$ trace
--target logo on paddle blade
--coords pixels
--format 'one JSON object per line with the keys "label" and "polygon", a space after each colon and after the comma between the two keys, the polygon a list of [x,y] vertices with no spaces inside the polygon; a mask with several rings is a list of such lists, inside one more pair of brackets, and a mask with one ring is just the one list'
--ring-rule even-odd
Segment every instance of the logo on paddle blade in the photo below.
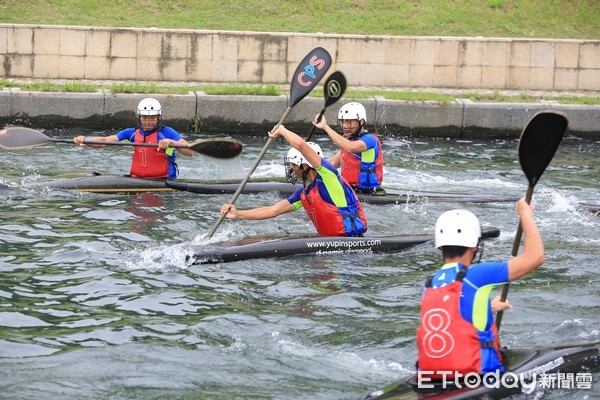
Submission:
{"label": "logo on paddle blade", "polygon": [[300,85],[304,87],[308,87],[312,85],[313,81],[316,77],[315,69],[320,70],[324,68],[327,64],[325,60],[319,58],[315,55],[309,60],[309,64],[303,67],[303,71],[297,76],[297,81]]}
{"label": "logo on paddle blade", "polygon": [[335,98],[340,97],[342,90],[342,86],[339,82],[335,80],[331,80],[327,85],[325,89],[328,97],[331,98]]}
{"label": "logo on paddle blade", "polygon": [[331,56],[323,47],[317,47],[307,54],[302,60],[295,71],[291,82],[290,93],[287,106],[292,107],[307,95],[318,83],[326,73],[332,62]]}

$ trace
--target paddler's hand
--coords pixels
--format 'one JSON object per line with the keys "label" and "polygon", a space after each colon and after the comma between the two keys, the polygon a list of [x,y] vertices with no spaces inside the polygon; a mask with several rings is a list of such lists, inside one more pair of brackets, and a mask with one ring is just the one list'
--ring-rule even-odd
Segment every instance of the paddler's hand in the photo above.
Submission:
{"label": "paddler's hand", "polygon": [[515,209],[518,214],[522,217],[528,215],[532,215],[535,208],[536,207],[532,204],[528,204],[525,199],[525,197],[520,198],[515,205]]}
{"label": "paddler's hand", "polygon": [[509,300],[503,301],[505,302],[500,301],[500,296],[498,295],[492,299],[491,303],[492,313],[496,313],[500,311],[505,311],[513,307],[512,306],[508,301]]}
{"label": "paddler's hand", "polygon": [[317,114],[314,118],[312,122],[315,127],[320,129],[323,130],[328,126],[325,115],[322,116],[320,121],[318,121],[319,115],[321,114]]}
{"label": "paddler's hand", "polygon": [[275,126],[269,133],[268,131],[268,136],[273,139],[275,139],[278,137],[284,137],[284,134],[287,130],[284,125],[278,125],[280,126]]}
{"label": "paddler's hand", "polygon": [[226,214],[226,218],[233,219],[237,217],[237,211],[236,207],[232,204],[223,204],[220,210],[220,214]]}
{"label": "paddler's hand", "polygon": [[163,139],[159,141],[158,146],[159,149],[166,150],[170,145],[173,141],[170,139]]}
{"label": "paddler's hand", "polygon": [[83,136],[78,136],[73,139],[73,141],[74,143],[80,146],[85,146],[84,141],[85,141],[85,137]]}

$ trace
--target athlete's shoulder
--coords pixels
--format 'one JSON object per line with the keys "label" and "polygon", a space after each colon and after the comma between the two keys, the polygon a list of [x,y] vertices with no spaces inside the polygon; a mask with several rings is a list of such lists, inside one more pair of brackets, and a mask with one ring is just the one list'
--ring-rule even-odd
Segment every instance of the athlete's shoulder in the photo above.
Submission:
{"label": "athlete's shoulder", "polygon": [[133,127],[131,128],[127,128],[122,130],[115,135],[120,141],[123,140],[128,140],[134,135],[137,130],[137,128]]}
{"label": "athlete's shoulder", "polygon": [[472,265],[469,269],[470,270],[494,269],[501,268],[508,265],[508,261],[483,261],[485,262],[480,262]]}
{"label": "athlete's shoulder", "polygon": [[302,193],[305,189],[304,187],[300,186],[288,197],[288,201],[289,199],[291,203],[300,200]]}
{"label": "athlete's shoulder", "polygon": [[373,148],[377,145],[377,138],[374,134],[367,131],[365,131],[360,137],[359,139],[364,142],[367,146],[368,149]]}
{"label": "athlete's shoulder", "polygon": [[508,261],[489,261],[487,262],[483,262],[472,265],[467,271],[466,277],[471,281],[481,284],[499,282],[506,282],[508,275]]}
{"label": "athlete's shoulder", "polygon": [[331,163],[326,159],[322,157],[321,160],[321,167],[316,169],[318,171],[317,172],[321,173],[323,171],[323,167],[326,170],[336,173],[337,173],[337,168]]}
{"label": "athlete's shoulder", "polygon": [[160,131],[160,133],[164,135],[166,138],[173,139],[177,139],[177,140],[181,139],[181,135],[174,129],[171,127],[167,126],[163,126]]}

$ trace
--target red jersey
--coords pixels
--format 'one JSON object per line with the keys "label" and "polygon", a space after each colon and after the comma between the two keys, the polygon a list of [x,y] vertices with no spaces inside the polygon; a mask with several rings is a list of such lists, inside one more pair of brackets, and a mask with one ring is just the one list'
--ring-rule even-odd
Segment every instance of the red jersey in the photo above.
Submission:
{"label": "red jersey", "polygon": [[[381,143],[377,135],[368,132],[362,134],[360,137],[369,135],[375,138],[376,144],[376,148],[371,148],[361,153],[352,153],[341,149],[340,165],[342,178],[347,181],[351,186],[366,190],[376,189],[381,186],[383,179],[383,153]],[[370,140],[372,144],[372,139],[368,139]]]}
{"label": "red jersey", "polygon": [[361,203],[357,200],[355,204],[350,205],[346,207],[339,207],[324,200],[321,196],[317,187],[313,187],[307,194],[307,189],[303,190],[300,197],[303,207],[316,228],[319,235],[324,236],[358,236],[363,234],[367,229],[367,221],[363,211]]}
{"label": "red jersey", "polygon": [[[463,318],[460,312],[460,299],[466,267],[462,267],[455,280],[447,285],[436,288],[431,288],[431,281],[428,282],[421,304],[421,324],[417,330],[418,368],[423,371],[452,371],[464,374],[471,372],[482,374],[482,364],[481,351],[482,347],[495,348],[500,361],[502,356],[499,351],[498,334],[495,324],[492,324],[491,331],[480,332],[473,324]],[[433,379],[442,378],[442,375],[434,374],[427,374]]]}
{"label": "red jersey", "polygon": [[[169,161],[165,152],[159,148],[149,147],[134,146],[134,151],[132,157],[132,162],[130,171],[130,175],[136,177],[159,179],[167,179],[169,172]],[[158,132],[145,136],[145,143],[158,143]],[[144,135],[137,129],[134,136],[134,141],[139,143],[144,142]]]}

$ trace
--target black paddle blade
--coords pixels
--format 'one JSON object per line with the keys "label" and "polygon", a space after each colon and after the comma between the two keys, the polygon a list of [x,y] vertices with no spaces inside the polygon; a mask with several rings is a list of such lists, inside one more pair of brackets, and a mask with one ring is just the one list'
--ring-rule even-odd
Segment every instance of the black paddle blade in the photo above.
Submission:
{"label": "black paddle blade", "polygon": [[[324,85],[324,90],[323,88],[325,103],[323,108],[317,117],[317,122],[320,122],[327,108],[336,102],[341,98],[344,93],[346,89],[346,79],[344,74],[340,71],[336,71],[328,77]],[[309,134],[306,139],[306,141],[310,141],[312,138],[316,130],[316,126],[313,125]]]}
{"label": "black paddle blade", "polygon": [[15,150],[24,149],[48,143],[53,140],[41,132],[30,128],[24,127],[14,126],[12,127],[8,127],[0,130],[0,148],[10,150]]}
{"label": "black paddle blade", "polygon": [[518,155],[521,166],[529,182],[530,187],[534,187],[553,158],[567,128],[568,124],[567,118],[561,113],[550,111],[543,111],[534,115],[523,131],[520,138],[518,148]]}
{"label": "black paddle blade", "polygon": [[292,107],[305,97],[318,83],[326,73],[332,64],[332,58],[328,51],[321,47],[317,47],[307,54],[299,64],[293,76],[290,89],[290,95],[288,103],[288,107]]}
{"label": "black paddle blade", "polygon": [[340,71],[334,71],[327,79],[324,86],[325,107],[329,107],[338,101],[343,95],[345,91],[347,86],[346,79],[345,75]]}
{"label": "black paddle blade", "polygon": [[242,142],[236,139],[230,138],[211,138],[207,139],[201,139],[190,144],[189,147],[193,150],[201,154],[217,158],[225,159],[237,157],[242,152],[243,146]]}

